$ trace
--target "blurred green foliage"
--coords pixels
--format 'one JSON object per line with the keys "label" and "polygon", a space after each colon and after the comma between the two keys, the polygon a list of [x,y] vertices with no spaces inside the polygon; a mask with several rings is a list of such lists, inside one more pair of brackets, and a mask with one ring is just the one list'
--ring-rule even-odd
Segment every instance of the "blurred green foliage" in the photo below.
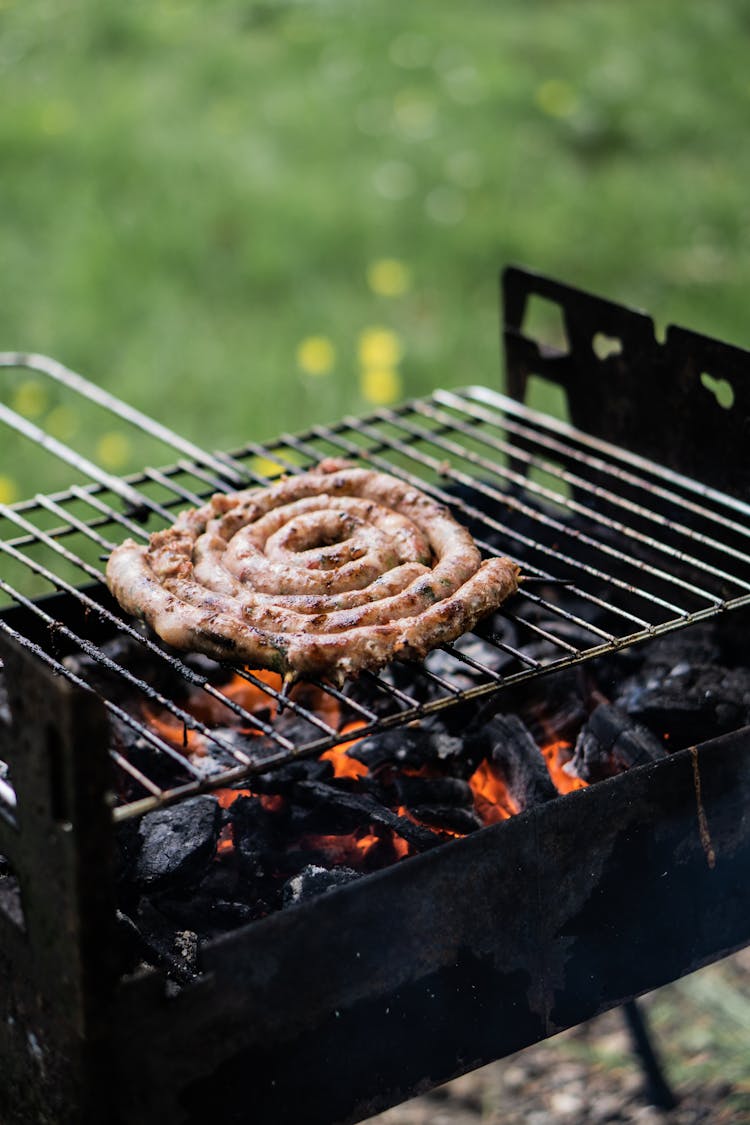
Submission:
{"label": "blurred green foliage", "polygon": [[[597,3],[592,0],[518,0],[406,5],[372,0],[268,2],[173,0],[0,0],[0,347],[47,352],[207,447],[227,447],[362,410],[371,402],[450,385],[499,381],[496,273],[511,260],[749,347],[747,306],[750,289],[750,73],[746,64],[750,11],[748,0]],[[4,372],[2,396],[118,472],[152,456],[135,435],[34,379]],[[55,470],[3,432],[0,499],[66,483],[70,469]],[[362,334],[379,327],[394,334],[398,355],[380,367],[362,360]]]}

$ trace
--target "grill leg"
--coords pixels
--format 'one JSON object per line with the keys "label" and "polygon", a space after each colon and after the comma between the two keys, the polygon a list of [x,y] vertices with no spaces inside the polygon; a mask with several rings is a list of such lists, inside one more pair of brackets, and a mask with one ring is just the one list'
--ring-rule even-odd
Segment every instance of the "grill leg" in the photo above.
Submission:
{"label": "grill leg", "polygon": [[661,1109],[668,1110],[675,1108],[678,1103],[678,1098],[669,1083],[656,1052],[643,1012],[634,999],[622,1005],[623,1014],[630,1033],[634,1049],[641,1066],[644,1079],[644,1090],[650,1104]]}

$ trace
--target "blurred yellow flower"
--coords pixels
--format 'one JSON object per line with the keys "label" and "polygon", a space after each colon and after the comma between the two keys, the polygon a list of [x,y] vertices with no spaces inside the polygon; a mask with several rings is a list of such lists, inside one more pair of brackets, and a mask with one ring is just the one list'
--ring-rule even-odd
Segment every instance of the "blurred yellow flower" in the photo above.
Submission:
{"label": "blurred yellow flower", "polygon": [[107,469],[116,470],[124,468],[131,454],[131,442],[126,435],[118,431],[110,431],[103,434],[97,443],[96,450],[97,460]]}
{"label": "blurred yellow flower", "polygon": [[16,412],[28,418],[35,418],[42,414],[46,408],[48,400],[47,391],[41,383],[35,380],[26,380],[18,385],[11,400],[11,405]]}
{"label": "blurred yellow flower", "polygon": [[302,340],[297,347],[297,364],[306,375],[319,376],[328,375],[334,367],[336,355],[334,347],[330,339],[324,336],[310,336]]}
{"label": "blurred yellow flower", "polygon": [[402,356],[402,347],[397,334],[388,329],[376,327],[364,329],[360,334],[358,350],[359,359],[362,366],[367,369],[376,369],[389,368],[398,364]]}
{"label": "blurred yellow flower", "polygon": [[78,428],[78,416],[72,408],[61,404],[50,411],[45,420],[45,429],[53,436],[62,441],[67,441],[73,436]]}
{"label": "blurred yellow flower", "polygon": [[284,466],[273,460],[259,456],[254,456],[249,463],[249,469],[255,474],[264,477],[274,477],[284,472]]}
{"label": "blurred yellow flower", "polygon": [[375,405],[388,405],[397,401],[402,397],[403,387],[401,377],[398,371],[390,367],[380,367],[365,369],[361,374],[361,390],[366,401]]}
{"label": "blurred yellow flower", "polygon": [[549,79],[541,84],[537,89],[535,95],[535,100],[540,109],[547,114],[554,117],[563,118],[569,116],[575,112],[578,107],[578,97],[573,87],[566,81],[558,79]]}
{"label": "blurred yellow flower", "polygon": [[396,297],[408,291],[411,285],[411,273],[408,267],[400,260],[391,258],[377,260],[370,264],[367,270],[367,279],[370,289],[379,296]]}
{"label": "blurred yellow flower", "polygon": [[0,503],[9,504],[14,502],[18,497],[18,488],[14,479],[5,475],[0,475]]}

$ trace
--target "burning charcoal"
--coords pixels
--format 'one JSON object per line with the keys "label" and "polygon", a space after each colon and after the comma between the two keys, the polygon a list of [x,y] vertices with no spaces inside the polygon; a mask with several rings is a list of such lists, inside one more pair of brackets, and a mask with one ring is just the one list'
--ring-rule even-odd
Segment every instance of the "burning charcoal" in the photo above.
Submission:
{"label": "burning charcoal", "polygon": [[468,782],[454,777],[425,778],[400,776],[394,779],[393,788],[399,805],[410,806],[420,804],[437,806],[473,808],[473,794]]}
{"label": "burning charcoal", "polygon": [[221,810],[216,800],[209,796],[197,796],[181,803],[146,815],[140,822],[142,844],[135,866],[135,877],[141,885],[157,888],[170,885],[186,885],[197,881],[214,855],[221,824]]}
{"label": "burning charcoal", "polygon": [[283,888],[283,904],[284,908],[303,902],[360,878],[360,874],[352,869],[345,867],[337,867],[329,870],[320,866],[308,865],[286,882]]}
{"label": "burning charcoal", "polygon": [[282,818],[265,808],[261,800],[255,797],[240,797],[233,802],[230,812],[234,848],[240,870],[244,878],[254,885],[261,883],[267,879],[276,848],[281,846],[279,834],[286,822],[286,818]]}
{"label": "burning charcoal", "polygon": [[334,776],[333,764],[328,760],[320,760],[313,758],[307,758],[294,761],[267,773],[260,774],[253,778],[253,790],[259,794],[278,795],[284,796],[293,792],[295,786],[299,781],[308,780],[328,781]]}
{"label": "burning charcoal", "polygon": [[304,782],[298,788],[298,799],[327,802],[336,807],[348,808],[361,814],[364,823],[370,822],[383,825],[392,829],[418,851],[426,850],[441,842],[440,837],[428,829],[423,828],[404,817],[381,805],[369,795],[343,791],[333,786],[315,782]]}
{"label": "burning charcoal", "polygon": [[673,749],[704,740],[746,724],[750,719],[750,670],[743,668],[730,669],[720,665],[692,665],[681,661],[666,671],[650,666],[624,683],[614,702],[634,720],[643,723],[656,734],[669,738]]}
{"label": "burning charcoal", "polygon": [[[288,812],[287,829],[290,838],[308,835],[318,835],[351,833],[361,826],[361,813],[357,808],[331,803],[329,799],[329,788],[324,786],[324,795],[318,797],[308,791],[303,799],[306,803],[302,805],[291,802]],[[335,787],[337,791],[348,791],[344,784]]]}
{"label": "burning charcoal", "polygon": [[622,772],[630,768],[663,758],[666,754],[660,741],[644,726],[636,722],[622,710],[608,703],[604,703],[595,708],[578,737],[571,765],[574,774],[588,782],[595,782]]}
{"label": "burning charcoal", "polygon": [[468,834],[482,827],[484,822],[474,809],[451,806],[431,806],[417,805],[409,809],[418,821],[425,823],[436,829],[454,833]]}
{"label": "burning charcoal", "polygon": [[581,668],[568,666],[545,679],[542,691],[536,678],[510,689],[501,697],[506,709],[518,714],[539,746],[558,739],[573,741],[589,713],[583,702],[588,690],[581,680]]}
{"label": "burning charcoal", "polygon": [[473,753],[490,760],[499,771],[519,812],[554,798],[557,794],[540,749],[524,724],[516,715],[498,715],[485,724],[481,730],[470,735]]}
{"label": "burning charcoal", "polygon": [[463,753],[463,740],[449,734],[441,724],[422,723],[418,725],[383,732],[360,740],[346,752],[349,756],[364,763],[373,772],[385,765],[392,764],[407,768],[418,768],[428,763],[461,761]]}

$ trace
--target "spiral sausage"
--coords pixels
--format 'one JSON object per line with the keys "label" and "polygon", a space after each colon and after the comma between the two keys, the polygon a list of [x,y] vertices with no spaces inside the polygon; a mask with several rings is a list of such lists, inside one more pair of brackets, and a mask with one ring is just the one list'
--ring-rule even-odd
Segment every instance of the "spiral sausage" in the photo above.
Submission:
{"label": "spiral sausage", "polygon": [[455,639],[517,589],[518,567],[505,557],[483,561],[470,535],[443,506],[390,475],[356,467],[346,461],[329,459],[307,472],[262,489],[215,495],[207,505],[183,512],[171,528],[151,535],[147,548],[129,539],[113,551],[107,566],[108,587],[126,610],[146,620],[161,638],[174,647],[298,675],[326,677],[339,683],[365,669],[377,669],[395,657],[420,658],[437,645]]}

